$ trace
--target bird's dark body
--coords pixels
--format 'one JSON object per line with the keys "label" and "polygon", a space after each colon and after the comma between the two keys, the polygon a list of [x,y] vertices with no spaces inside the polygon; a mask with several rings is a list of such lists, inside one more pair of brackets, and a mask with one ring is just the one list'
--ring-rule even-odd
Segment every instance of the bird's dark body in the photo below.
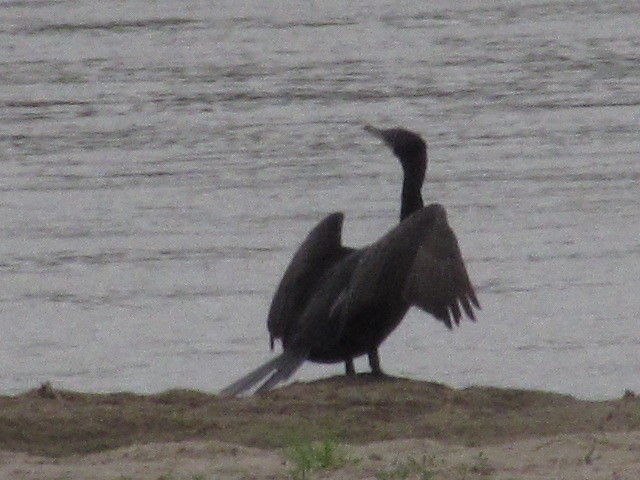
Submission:
{"label": "bird's dark body", "polygon": [[333,363],[343,361],[366,354],[373,348],[377,348],[398,325],[411,305],[404,295],[409,279],[409,274],[418,250],[434,228],[434,224],[447,214],[441,206],[434,204],[415,214],[375,243],[365,248],[347,252],[343,259],[332,264],[317,281],[298,318],[295,328],[291,329],[283,338],[283,349],[297,349],[300,345],[308,348],[308,360],[320,363]]}
{"label": "bird's dark body", "polygon": [[378,347],[401,320],[409,306],[407,302],[402,300],[399,292],[389,292],[397,287],[388,286],[388,295],[370,303],[358,307],[353,311],[346,311],[349,307],[346,302],[336,304],[336,299],[347,289],[362,256],[361,252],[355,252],[325,275],[319,286],[319,292],[308,305],[309,309],[299,320],[308,328],[303,328],[289,339],[285,338],[283,344],[285,350],[290,345],[295,346],[297,341],[311,346],[308,356],[308,360],[319,363],[330,363],[343,362],[368,353],[373,346]]}
{"label": "bird's dark body", "polygon": [[320,345],[310,351],[308,360],[318,363],[330,363],[345,362],[368,353],[374,347],[378,347],[399,324],[410,306],[405,302],[384,302],[364,308],[357,314],[350,317],[350,322],[343,331],[338,343],[330,348],[326,345]]}

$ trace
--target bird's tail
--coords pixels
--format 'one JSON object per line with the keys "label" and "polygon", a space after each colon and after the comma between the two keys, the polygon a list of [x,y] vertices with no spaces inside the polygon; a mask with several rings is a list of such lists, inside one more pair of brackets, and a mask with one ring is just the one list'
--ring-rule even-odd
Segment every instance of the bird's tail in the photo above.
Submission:
{"label": "bird's tail", "polygon": [[278,383],[287,379],[293,374],[306,359],[306,355],[297,354],[292,352],[283,352],[281,355],[267,362],[256,369],[225,388],[220,393],[221,396],[233,396],[238,395],[247,391],[266,378],[267,380],[257,389],[257,393],[268,391]]}

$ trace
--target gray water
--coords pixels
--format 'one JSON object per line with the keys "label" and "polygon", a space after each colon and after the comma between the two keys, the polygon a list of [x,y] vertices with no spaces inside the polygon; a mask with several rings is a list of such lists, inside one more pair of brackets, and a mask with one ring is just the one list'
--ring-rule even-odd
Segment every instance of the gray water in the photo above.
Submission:
{"label": "gray water", "polygon": [[[391,374],[461,386],[474,384],[548,389],[589,398],[616,397],[626,389],[640,390],[640,3],[634,1],[570,1],[342,2],[243,2],[17,0],[0,2],[0,394],[16,394],[48,380],[61,389],[150,392],[183,387],[215,391],[270,357],[265,319],[272,293],[289,258],[308,230],[329,211],[345,211],[345,243],[359,247],[375,240],[397,222],[401,172],[390,152],[362,130],[362,125],[404,126],[421,132],[429,143],[430,164],[424,198],[445,204],[483,306],[477,323],[465,322],[453,333],[423,313],[414,309],[381,349],[383,366]],[[305,365],[294,377],[301,380],[339,374],[344,367]]]}

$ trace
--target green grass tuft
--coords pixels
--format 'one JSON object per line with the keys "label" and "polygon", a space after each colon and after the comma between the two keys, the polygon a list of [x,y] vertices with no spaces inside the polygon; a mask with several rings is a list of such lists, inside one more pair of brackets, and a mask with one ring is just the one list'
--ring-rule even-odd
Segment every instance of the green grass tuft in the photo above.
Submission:
{"label": "green grass tuft", "polygon": [[285,450],[285,454],[292,465],[289,471],[290,476],[294,480],[305,480],[309,478],[309,474],[314,471],[339,468],[350,462],[355,461],[348,456],[340,445],[333,439],[326,439],[322,441],[293,441]]}

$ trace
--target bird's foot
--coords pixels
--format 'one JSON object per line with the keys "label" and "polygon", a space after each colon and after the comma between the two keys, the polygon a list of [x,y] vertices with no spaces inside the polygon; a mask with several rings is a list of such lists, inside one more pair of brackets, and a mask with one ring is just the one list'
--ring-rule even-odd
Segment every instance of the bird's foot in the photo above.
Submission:
{"label": "bird's foot", "polygon": [[350,359],[345,361],[345,372],[346,376],[353,377],[356,375],[353,359]]}
{"label": "bird's foot", "polygon": [[371,374],[373,377],[380,378],[386,377],[386,374],[382,371],[381,366],[378,350],[373,348],[368,354],[369,363],[371,368]]}

